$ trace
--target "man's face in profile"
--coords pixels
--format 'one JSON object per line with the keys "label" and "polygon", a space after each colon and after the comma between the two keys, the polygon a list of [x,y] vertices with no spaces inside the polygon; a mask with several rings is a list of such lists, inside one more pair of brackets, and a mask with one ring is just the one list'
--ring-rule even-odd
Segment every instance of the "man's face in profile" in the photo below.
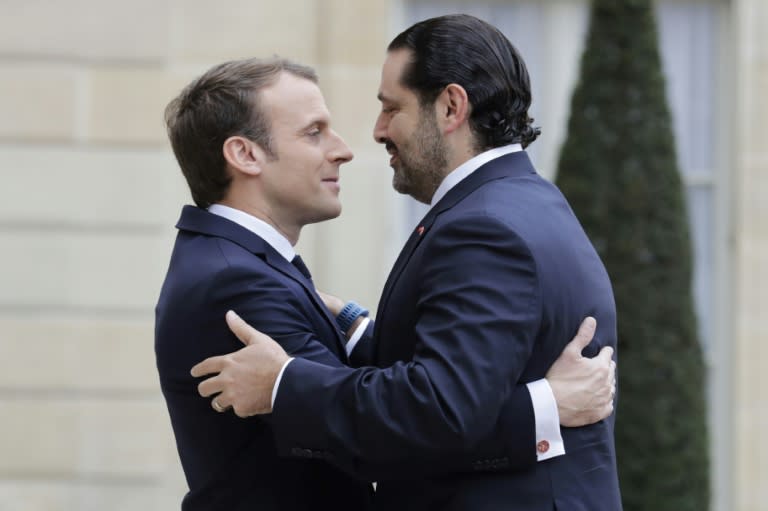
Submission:
{"label": "man's face in profile", "polygon": [[407,194],[424,203],[429,203],[433,195],[446,173],[447,161],[446,143],[437,125],[434,108],[428,106],[423,108],[416,93],[402,85],[400,79],[404,70],[410,61],[411,54],[409,50],[400,49],[389,52],[383,66],[378,98],[381,102],[382,108],[374,128],[374,137],[377,142],[385,144],[386,149],[390,156],[390,165],[393,169],[393,187],[400,193]]}
{"label": "man's face in profile", "polygon": [[263,190],[270,216],[277,225],[290,224],[298,227],[336,217],[341,213],[339,171],[340,165],[351,160],[353,156],[345,142],[331,128],[330,115],[319,87],[311,81],[283,71],[274,84],[262,90],[259,101],[264,112],[270,120],[273,156],[264,163],[262,173]]}

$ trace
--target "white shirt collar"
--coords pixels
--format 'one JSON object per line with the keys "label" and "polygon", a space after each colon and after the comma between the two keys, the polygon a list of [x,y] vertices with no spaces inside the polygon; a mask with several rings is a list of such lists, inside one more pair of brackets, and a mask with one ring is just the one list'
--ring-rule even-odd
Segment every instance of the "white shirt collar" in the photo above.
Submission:
{"label": "white shirt collar", "polygon": [[456,185],[486,163],[504,155],[523,150],[521,144],[516,143],[491,149],[481,153],[466,161],[446,176],[434,194],[430,204],[430,209],[438,202]]}
{"label": "white shirt collar", "polygon": [[282,235],[271,225],[243,211],[220,204],[213,204],[208,208],[208,212],[225,218],[232,221],[254,233],[265,241],[283,257],[291,263],[296,254],[295,250],[287,238]]}

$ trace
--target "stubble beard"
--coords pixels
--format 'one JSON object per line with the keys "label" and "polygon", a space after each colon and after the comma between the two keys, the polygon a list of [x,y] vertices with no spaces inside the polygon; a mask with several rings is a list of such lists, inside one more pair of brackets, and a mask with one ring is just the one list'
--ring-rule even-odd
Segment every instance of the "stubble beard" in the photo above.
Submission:
{"label": "stubble beard", "polygon": [[445,141],[438,129],[436,121],[432,115],[423,111],[412,139],[398,149],[398,161],[395,166],[393,177],[393,187],[397,192],[409,195],[419,202],[429,204],[435,192],[447,173],[447,149]]}

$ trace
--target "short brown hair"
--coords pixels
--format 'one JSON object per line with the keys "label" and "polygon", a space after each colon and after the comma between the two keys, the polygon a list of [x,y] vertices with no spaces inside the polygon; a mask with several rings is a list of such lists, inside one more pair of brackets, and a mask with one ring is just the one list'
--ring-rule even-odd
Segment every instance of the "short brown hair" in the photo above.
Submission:
{"label": "short brown hair", "polygon": [[269,155],[273,154],[269,120],[259,106],[258,95],[259,91],[275,82],[282,71],[317,83],[317,75],[313,69],[278,57],[269,59],[248,59],[226,62],[215,66],[185,87],[179,95],[169,103],[165,110],[165,120],[170,141],[177,160],[186,179],[194,201],[200,208],[206,208],[224,197],[231,179],[227,172],[222,149],[224,141],[231,136],[240,135],[258,143]]}

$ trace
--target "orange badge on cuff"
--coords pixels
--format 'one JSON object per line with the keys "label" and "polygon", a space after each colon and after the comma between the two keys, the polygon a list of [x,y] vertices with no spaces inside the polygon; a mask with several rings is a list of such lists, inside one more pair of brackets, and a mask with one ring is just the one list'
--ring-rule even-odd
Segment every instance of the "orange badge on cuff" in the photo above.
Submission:
{"label": "orange badge on cuff", "polygon": [[550,447],[549,442],[545,440],[542,440],[538,442],[536,447],[539,454],[542,454],[547,453]]}

